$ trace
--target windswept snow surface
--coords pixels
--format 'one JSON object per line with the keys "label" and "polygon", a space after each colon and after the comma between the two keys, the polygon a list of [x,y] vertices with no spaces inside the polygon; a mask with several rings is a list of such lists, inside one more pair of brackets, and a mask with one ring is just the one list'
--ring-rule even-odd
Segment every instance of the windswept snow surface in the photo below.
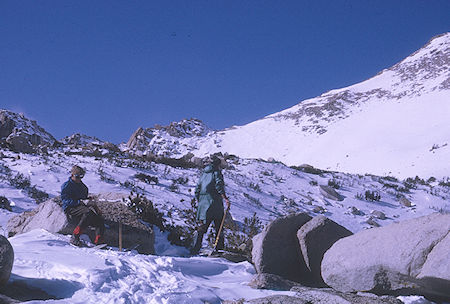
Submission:
{"label": "windswept snow surface", "polygon": [[[153,304],[170,303],[220,303],[224,300],[264,297],[276,292],[252,289],[247,284],[255,272],[252,265],[248,262],[232,263],[222,259],[193,257],[188,258],[137,254],[133,252],[120,252],[116,250],[98,250],[90,248],[77,248],[68,243],[69,237],[51,234],[44,230],[35,230],[9,239],[15,251],[15,261],[10,282],[24,282],[30,287],[41,289],[59,300],[48,300],[44,303],[149,303]],[[31,303],[39,303],[45,301],[34,301]]]}

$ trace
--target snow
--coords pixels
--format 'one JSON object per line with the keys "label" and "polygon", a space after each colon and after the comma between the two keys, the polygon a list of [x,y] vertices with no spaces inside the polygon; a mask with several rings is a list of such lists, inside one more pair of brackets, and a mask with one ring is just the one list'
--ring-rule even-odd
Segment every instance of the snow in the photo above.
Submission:
{"label": "snow", "polygon": [[[68,236],[55,235],[43,230],[34,230],[27,233],[15,236],[9,239],[15,251],[15,261],[10,282],[24,282],[30,287],[41,289],[59,300],[33,301],[32,303],[185,303],[220,303],[224,300],[245,298],[249,299],[261,297],[275,293],[274,291],[255,290],[246,285],[255,273],[253,266],[249,262],[233,263],[217,258],[212,258],[142,255],[132,252],[120,252],[115,249],[104,250],[74,247],[68,243]],[[290,294],[288,291],[281,294]]]}

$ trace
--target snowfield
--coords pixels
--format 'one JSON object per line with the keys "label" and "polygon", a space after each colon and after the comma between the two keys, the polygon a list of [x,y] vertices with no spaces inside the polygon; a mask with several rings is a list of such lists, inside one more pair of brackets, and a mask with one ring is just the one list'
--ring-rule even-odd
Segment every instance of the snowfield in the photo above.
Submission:
{"label": "snowfield", "polygon": [[129,252],[122,252],[111,250],[98,250],[90,248],[76,248],[68,243],[69,236],[54,235],[42,230],[35,231],[9,238],[15,252],[15,262],[11,281],[22,282],[45,291],[57,299],[45,301],[47,303],[150,303],[154,304],[165,303],[220,303],[225,299],[256,298],[275,293],[274,291],[255,290],[246,285],[255,272],[252,265],[248,262],[232,263],[222,259],[193,257],[189,258],[151,255],[147,256]]}

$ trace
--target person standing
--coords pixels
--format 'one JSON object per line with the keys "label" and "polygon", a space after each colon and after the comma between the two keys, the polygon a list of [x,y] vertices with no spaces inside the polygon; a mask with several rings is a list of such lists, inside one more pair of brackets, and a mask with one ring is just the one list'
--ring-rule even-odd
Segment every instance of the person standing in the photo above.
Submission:
{"label": "person standing", "polygon": [[62,207],[69,220],[76,221],[77,225],[72,234],[70,242],[77,246],[81,246],[80,236],[85,230],[89,226],[95,227],[96,236],[94,243],[97,245],[103,243],[103,237],[105,229],[104,220],[98,207],[93,202],[89,202],[86,206],[81,200],[88,199],[88,187],[81,181],[85,174],[85,170],[77,165],[74,165],[71,170],[71,175],[68,180],[61,187],[61,193]]}
{"label": "person standing", "polygon": [[[224,216],[223,199],[227,205],[227,211],[230,207],[230,203],[225,193],[224,181],[220,166],[221,160],[216,156],[212,156],[209,164],[204,169],[195,190],[195,197],[198,203],[196,219],[200,223],[197,229],[197,236],[194,245],[190,250],[191,254],[195,255],[200,251],[204,235],[208,229],[213,221],[216,234],[216,239],[218,234],[222,219]],[[224,249],[224,238],[222,233],[219,238],[216,249]]]}

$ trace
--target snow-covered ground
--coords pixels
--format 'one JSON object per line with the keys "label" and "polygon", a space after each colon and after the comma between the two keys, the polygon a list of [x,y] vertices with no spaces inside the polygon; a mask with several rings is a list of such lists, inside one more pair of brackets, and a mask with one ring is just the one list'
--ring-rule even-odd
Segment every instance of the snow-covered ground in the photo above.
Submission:
{"label": "snow-covered ground", "polygon": [[[88,248],[76,248],[68,244],[68,236],[54,235],[42,230],[37,230],[9,238],[15,250],[15,261],[11,278],[12,282],[25,282],[27,286],[39,288],[58,300],[50,300],[46,302],[76,303],[220,303],[224,300],[256,298],[279,292],[255,290],[247,285],[254,273],[253,266],[247,262],[235,264],[219,258],[185,257],[187,249],[168,244],[165,235],[156,229],[156,255],[141,255],[134,252],[119,252],[115,249],[99,250]],[[374,210],[384,212],[386,219],[373,218],[381,225],[436,212],[450,212],[450,187],[438,184],[444,180],[416,182],[399,181],[391,177],[324,172],[319,175],[306,173],[279,163],[237,158],[228,160],[229,168],[224,170],[226,188],[232,204],[231,213],[234,220],[241,223],[255,213],[264,224],[280,216],[295,212],[307,212],[313,216],[320,212],[354,232],[371,227],[367,222]],[[150,200],[163,212],[171,212],[171,221],[182,225],[185,221],[180,210],[187,208],[201,170],[175,168],[165,165],[120,158],[92,157],[65,154],[61,149],[51,151],[49,155],[18,154],[1,149],[0,170],[0,196],[4,196],[13,202],[12,212],[0,208],[0,223],[4,235],[7,220],[18,213],[35,208],[36,204],[27,191],[12,186],[6,176],[13,177],[20,173],[30,179],[30,183],[53,197],[59,195],[60,186],[69,176],[68,172],[73,164],[79,164],[88,170],[84,180],[90,191],[110,201],[120,201],[122,197],[129,195],[132,188],[137,189]],[[324,198],[320,193],[319,185],[336,184],[343,201],[336,201]],[[158,177],[158,183],[150,185],[135,178],[136,172]],[[366,190],[378,192],[382,198],[378,201],[367,201],[362,198]],[[399,204],[400,195],[406,197],[414,206],[408,207]],[[407,303],[428,303],[410,297],[403,300]]]}
{"label": "snow-covered ground", "polygon": [[183,257],[148,255],[142,255],[131,252],[121,252],[114,250],[98,250],[90,248],[76,248],[68,243],[68,236],[54,235],[44,230],[35,230],[28,233],[9,238],[15,253],[15,261],[11,281],[24,282],[31,287],[39,288],[58,300],[49,300],[45,303],[155,303],[220,303],[224,300],[257,298],[276,293],[272,291],[253,289],[247,285],[255,271],[249,262],[233,263],[219,258]]}

